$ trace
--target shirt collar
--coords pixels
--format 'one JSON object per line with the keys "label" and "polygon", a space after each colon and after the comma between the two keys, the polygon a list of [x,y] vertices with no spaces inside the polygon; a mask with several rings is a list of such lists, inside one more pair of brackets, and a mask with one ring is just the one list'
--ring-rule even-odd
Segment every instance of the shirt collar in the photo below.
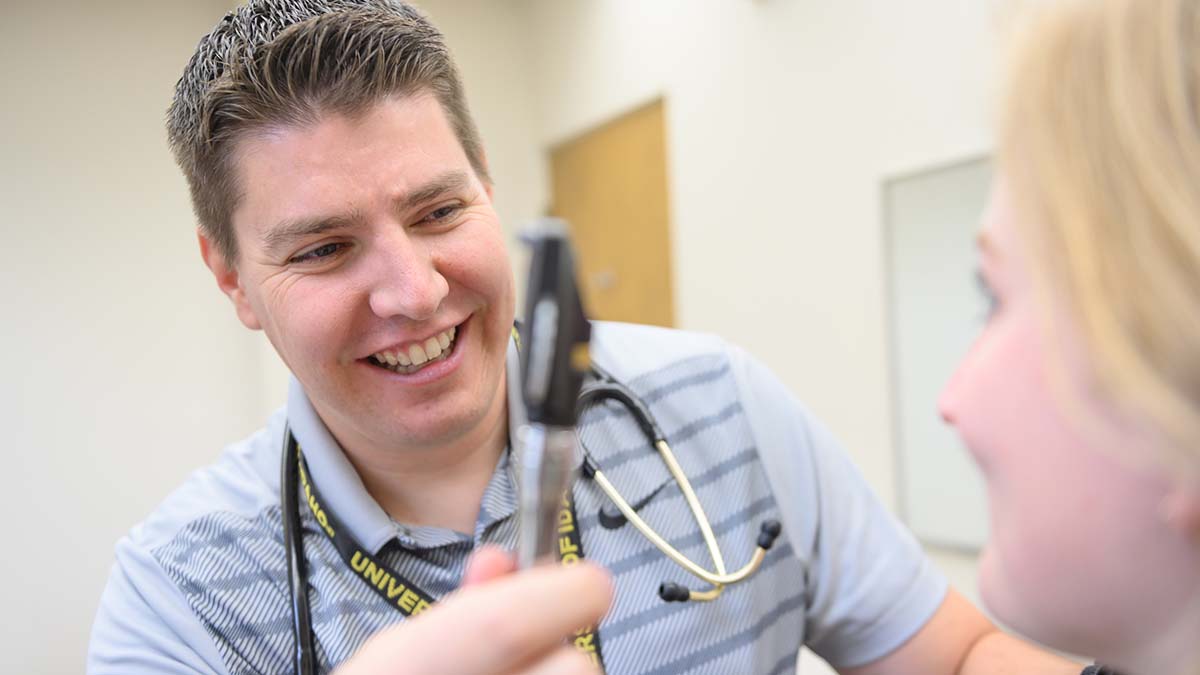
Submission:
{"label": "shirt collar", "polygon": [[327,507],[334,512],[361,545],[372,552],[376,552],[395,535],[395,527],[388,515],[370,496],[356,471],[316,412],[298,380],[293,375],[289,381],[288,404],[288,425],[300,446],[313,481],[318,487]]}

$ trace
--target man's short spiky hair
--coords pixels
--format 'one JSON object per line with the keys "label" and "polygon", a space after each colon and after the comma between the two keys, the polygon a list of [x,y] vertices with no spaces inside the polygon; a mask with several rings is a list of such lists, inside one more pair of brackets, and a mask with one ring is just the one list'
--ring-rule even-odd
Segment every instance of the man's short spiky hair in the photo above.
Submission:
{"label": "man's short spiky hair", "polygon": [[417,9],[397,0],[253,0],[227,15],[201,40],[176,87],[166,124],[171,148],[188,181],[194,208],[203,232],[230,262],[237,260],[237,247],[230,218],[241,192],[235,173],[234,150],[238,139],[271,126],[312,124],[324,114],[355,114],[388,97],[427,93],[436,96],[479,179],[488,180],[478,133],[468,111],[460,80],[441,33]]}

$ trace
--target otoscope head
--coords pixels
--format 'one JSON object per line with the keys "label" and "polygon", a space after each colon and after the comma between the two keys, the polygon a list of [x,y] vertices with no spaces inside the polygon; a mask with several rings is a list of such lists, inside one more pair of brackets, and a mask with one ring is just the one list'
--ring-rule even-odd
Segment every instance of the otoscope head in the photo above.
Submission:
{"label": "otoscope head", "polygon": [[573,426],[576,420],[576,401],[590,365],[588,350],[590,324],[585,315],[576,280],[574,259],[565,222],[547,217],[520,238],[532,249],[522,341],[525,351],[522,394],[530,422],[554,426]]}

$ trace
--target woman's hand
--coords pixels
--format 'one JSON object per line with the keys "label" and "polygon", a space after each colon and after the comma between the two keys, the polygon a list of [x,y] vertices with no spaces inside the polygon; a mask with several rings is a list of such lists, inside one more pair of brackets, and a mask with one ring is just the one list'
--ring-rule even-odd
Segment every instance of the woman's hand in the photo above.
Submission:
{"label": "woman's hand", "polygon": [[476,553],[469,562],[462,588],[418,616],[376,634],[337,670],[337,675],[386,675],[417,673],[445,673],[459,675],[540,675],[544,673],[596,673],[596,667],[566,642],[580,627],[596,625],[609,607],[612,596],[612,582],[606,570],[585,561],[572,566],[548,565],[514,573],[513,557],[499,549],[485,548]]}

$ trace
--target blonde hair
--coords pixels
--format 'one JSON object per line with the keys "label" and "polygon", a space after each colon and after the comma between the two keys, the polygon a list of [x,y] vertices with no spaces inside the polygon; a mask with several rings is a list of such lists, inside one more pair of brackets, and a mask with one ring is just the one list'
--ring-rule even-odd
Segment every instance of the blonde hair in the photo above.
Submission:
{"label": "blonde hair", "polygon": [[1065,300],[1077,320],[1099,390],[1123,411],[1156,426],[1166,439],[1164,456],[1173,468],[1200,476],[1200,101],[1200,0],[1077,0],[1042,9],[1017,37],[1002,114],[1000,162],[1017,196],[1021,237],[1031,251],[1042,288]]}

